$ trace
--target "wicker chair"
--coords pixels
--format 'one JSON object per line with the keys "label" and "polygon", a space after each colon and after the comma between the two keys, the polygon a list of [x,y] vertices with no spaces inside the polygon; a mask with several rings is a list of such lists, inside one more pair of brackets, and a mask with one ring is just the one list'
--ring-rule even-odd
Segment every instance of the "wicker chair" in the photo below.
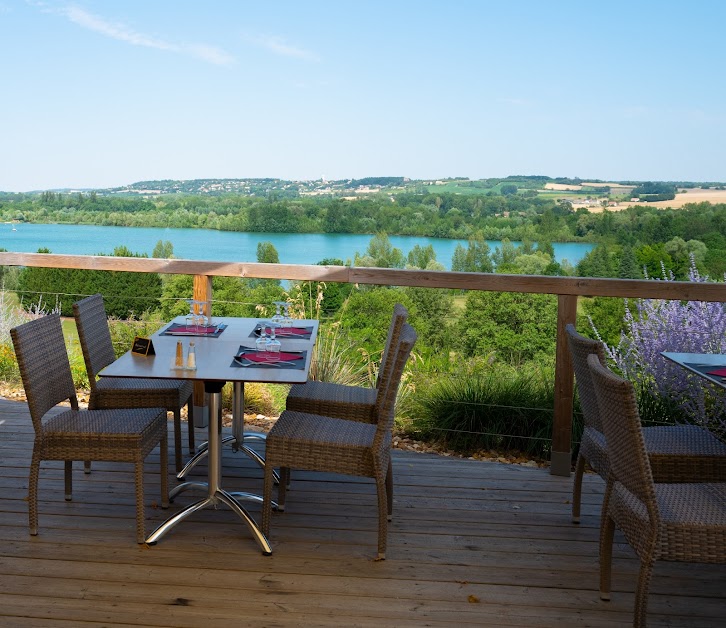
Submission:
{"label": "wicker chair", "polygon": [[390,468],[391,433],[393,424],[396,397],[403,370],[417,337],[412,327],[404,323],[397,345],[391,345],[392,358],[391,371],[388,382],[379,387],[375,411],[378,421],[374,424],[285,410],[269,433],[266,442],[266,459],[262,513],[262,530],[265,535],[269,534],[272,504],[273,468],[280,466],[281,479],[278,485],[278,510],[284,510],[286,483],[290,468],[304,469],[370,477],[375,479],[378,502],[378,558],[384,560],[387,541],[387,523],[390,513],[386,477]]}
{"label": "wicker chair", "polygon": [[163,407],[174,414],[175,462],[177,474],[182,468],[181,407],[186,403],[188,411],[188,440],[190,453],[194,453],[195,445],[193,415],[193,382],[183,380],[161,380],[138,378],[118,378],[106,377],[97,379],[97,374],[116,359],[104,306],[102,295],[96,293],[72,305],[91,390],[88,409],[118,408],[138,408]]}
{"label": "wicker chair", "polygon": [[[27,399],[35,434],[29,484],[29,526],[31,535],[38,534],[38,507],[37,500],[40,460],[65,460],[65,498],[70,501],[72,497],[72,460],[93,460],[131,462],[135,463],[136,513],[137,543],[144,543],[143,463],[146,456],[160,444],[162,508],[168,507],[167,448],[167,430],[166,413],[163,408],[127,409],[79,410],[77,399],[59,316],[55,314],[43,317],[11,329],[11,335]],[[46,417],[49,410],[63,401],[70,401],[71,409],[50,417]]]}
{"label": "wicker chair", "polygon": [[[375,410],[378,391],[380,387],[386,384],[391,373],[392,363],[390,358],[391,347],[397,346],[401,331],[408,317],[408,311],[402,304],[395,304],[380,365],[375,388],[344,385],[330,382],[310,381],[304,384],[296,384],[292,386],[286,399],[286,409],[293,411],[373,424],[377,422]],[[389,512],[392,508],[393,471],[391,466],[387,475],[389,503]]]}
{"label": "wicker chair", "polygon": [[[680,425],[676,426],[659,426],[643,428],[643,437],[655,483],[696,482],[726,482],[726,446],[705,429],[696,426]],[[608,458],[599,409],[587,363],[588,355],[596,355],[602,365],[606,364],[603,344],[576,333],[574,326],[570,324],[566,329],[585,426],[582,437],[575,472],[572,503],[572,521],[578,524],[580,517],[581,490],[584,471],[586,463],[606,481],[608,473]]]}
{"label": "wicker chair", "polygon": [[608,456],[610,471],[603,507],[603,516],[600,543],[600,598],[610,600],[613,537],[615,526],[619,528],[640,559],[640,569],[635,596],[634,626],[645,626],[649,585],[655,560],[715,563],[726,563],[726,483],[699,483],[655,484],[642,430],[633,386],[604,367],[595,355],[590,355],[588,362],[608,445]]}
{"label": "wicker chair", "polygon": [[385,383],[390,375],[392,364],[389,358],[391,346],[396,346],[403,326],[408,316],[408,310],[402,305],[396,303],[380,365],[379,373],[375,388],[351,386],[328,382],[310,381],[304,384],[296,384],[292,386],[286,400],[286,409],[299,412],[340,418],[368,423],[376,423],[375,409],[378,388]]}

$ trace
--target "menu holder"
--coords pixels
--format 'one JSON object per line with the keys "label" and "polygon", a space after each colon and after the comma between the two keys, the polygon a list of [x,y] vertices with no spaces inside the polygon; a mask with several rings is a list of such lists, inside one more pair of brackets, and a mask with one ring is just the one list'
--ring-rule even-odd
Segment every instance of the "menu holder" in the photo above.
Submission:
{"label": "menu holder", "polygon": [[146,356],[155,355],[154,347],[151,338],[140,337],[136,336],[134,339],[131,350],[133,354]]}

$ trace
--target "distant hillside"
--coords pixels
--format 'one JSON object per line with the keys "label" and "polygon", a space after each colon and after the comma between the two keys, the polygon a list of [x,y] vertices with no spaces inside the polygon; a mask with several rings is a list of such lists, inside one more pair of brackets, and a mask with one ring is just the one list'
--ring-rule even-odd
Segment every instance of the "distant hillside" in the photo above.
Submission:
{"label": "distant hillside", "polygon": [[[505,195],[535,196],[543,194],[580,195],[592,195],[601,197],[630,197],[633,189],[643,188],[642,200],[659,200],[663,193],[654,190],[667,190],[670,196],[677,189],[709,189],[724,190],[726,184],[719,182],[700,182],[608,181],[592,178],[551,177],[543,175],[511,175],[506,177],[474,179],[464,177],[418,180],[400,176],[385,176],[335,180],[288,180],[276,178],[217,178],[182,180],[148,180],[117,187],[100,189],[82,188],[70,188],[32,191],[27,193],[33,195],[49,192],[65,194],[94,193],[100,196],[152,197],[164,195],[191,195],[212,196],[235,195],[270,198],[288,199],[313,196],[351,198],[380,194],[395,195],[410,192],[420,194]],[[4,197],[14,195],[0,192]]]}

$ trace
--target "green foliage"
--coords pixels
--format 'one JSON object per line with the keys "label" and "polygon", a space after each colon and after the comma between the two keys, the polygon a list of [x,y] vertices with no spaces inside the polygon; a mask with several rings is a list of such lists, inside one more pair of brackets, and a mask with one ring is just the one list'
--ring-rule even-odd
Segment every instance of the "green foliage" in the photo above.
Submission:
{"label": "green foliage", "polygon": [[393,247],[388,237],[385,233],[379,233],[372,238],[364,255],[360,255],[356,252],[354,259],[354,265],[364,267],[391,268],[404,268],[404,257],[400,249]]}
{"label": "green foliage", "polygon": [[6,341],[0,343],[0,381],[9,383],[20,384],[20,374],[18,368],[17,363],[13,349],[10,343]]}
{"label": "green foliage", "polygon": [[411,324],[416,328],[414,311],[409,297],[403,291],[393,288],[375,287],[369,289],[352,292],[340,314],[341,328],[358,346],[364,348],[368,354],[374,355],[382,352],[385,343],[394,305],[400,303],[409,308]]}
{"label": "green foliage", "polygon": [[[107,314],[121,318],[139,315],[145,311],[154,309],[158,306],[162,291],[161,280],[158,274],[114,271],[102,271],[56,268],[24,267],[18,277],[18,295],[23,306],[27,308],[37,303],[40,298],[45,302],[58,307],[62,316],[72,316],[72,304],[79,299],[92,294],[99,293],[103,295]],[[114,256],[129,257],[147,257],[131,253],[126,247],[117,247],[114,251]],[[45,249],[38,252],[50,252]]]}
{"label": "green foliage", "polygon": [[470,292],[467,296],[465,310],[456,329],[456,342],[465,356],[485,356],[493,353],[500,360],[513,363],[521,363],[542,355],[551,360],[554,355],[556,332],[557,300],[554,295],[495,292]]}
{"label": "green foliage", "polygon": [[494,271],[493,263],[490,254],[490,248],[484,239],[480,232],[476,237],[470,238],[466,250],[458,243],[452,259],[452,270],[460,272],[477,272],[490,273]]}
{"label": "green foliage", "polygon": [[[214,276],[212,280],[212,316],[232,316],[255,317],[271,315],[270,307],[273,301],[283,299],[284,291],[277,281],[253,280],[230,277]],[[164,283],[159,311],[162,318],[166,320],[187,314],[190,309],[186,299],[192,298],[193,290],[193,277],[189,275],[170,275]]]}
{"label": "green foliage", "polygon": [[645,201],[652,201],[671,200],[675,198],[676,188],[675,184],[664,182],[646,182],[633,189],[631,195]]}
{"label": "green foliage", "polygon": [[169,241],[165,241],[159,240],[155,246],[152,253],[152,258],[165,259],[170,259],[174,257],[173,248],[173,244]]}
{"label": "green foliage", "polygon": [[408,254],[407,259],[407,267],[411,268],[426,269],[432,264],[436,262],[436,254],[433,247],[431,244],[424,246],[416,244]]}
{"label": "green foliage", "polygon": [[279,255],[274,245],[268,241],[258,242],[256,254],[257,256],[257,262],[262,263],[279,263]]}
{"label": "green foliage", "polygon": [[451,330],[455,325],[452,315],[454,297],[448,292],[440,289],[411,287],[402,290],[411,305],[414,314],[413,318],[419,338],[424,340],[417,344],[417,352],[425,352],[430,350],[439,351],[451,346]]}
{"label": "green foliage", "polygon": [[614,346],[618,344],[622,333],[626,330],[625,317],[625,299],[608,297],[581,298],[580,303],[586,319],[578,321],[578,328],[583,334],[596,339],[592,326],[598,331],[600,338],[609,345]]}
{"label": "green foliage", "polygon": [[[524,369],[504,368],[499,365],[482,373],[456,373],[451,376],[428,381],[425,385],[417,384],[417,394],[410,399],[411,431],[420,437],[437,440],[444,446],[465,453],[472,453],[484,449],[515,450],[542,457],[548,456],[551,446],[554,394],[554,378],[551,370],[543,370],[536,367]],[[575,430],[577,435],[580,429],[579,424]]]}
{"label": "green foliage", "polygon": [[371,360],[370,354],[348,338],[346,334],[341,330],[340,323],[321,325],[313,352],[309,378],[318,381],[324,381],[353,386],[372,386],[375,381],[377,370]]}

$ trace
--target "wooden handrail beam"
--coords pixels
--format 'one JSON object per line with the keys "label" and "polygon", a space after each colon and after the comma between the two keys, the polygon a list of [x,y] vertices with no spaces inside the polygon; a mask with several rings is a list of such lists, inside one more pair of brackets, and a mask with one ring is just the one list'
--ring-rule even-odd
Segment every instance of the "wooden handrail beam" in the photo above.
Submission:
{"label": "wooden handrail beam", "polygon": [[569,476],[570,462],[573,391],[573,375],[564,330],[565,324],[575,321],[577,298],[594,296],[726,302],[726,284],[667,281],[517,275],[331,266],[202,261],[190,260],[0,252],[0,265],[61,268],[168,274],[186,274],[195,276],[194,295],[197,299],[211,301],[211,277],[217,276],[329,282],[467,290],[551,294],[558,296],[555,390],[551,473]]}

